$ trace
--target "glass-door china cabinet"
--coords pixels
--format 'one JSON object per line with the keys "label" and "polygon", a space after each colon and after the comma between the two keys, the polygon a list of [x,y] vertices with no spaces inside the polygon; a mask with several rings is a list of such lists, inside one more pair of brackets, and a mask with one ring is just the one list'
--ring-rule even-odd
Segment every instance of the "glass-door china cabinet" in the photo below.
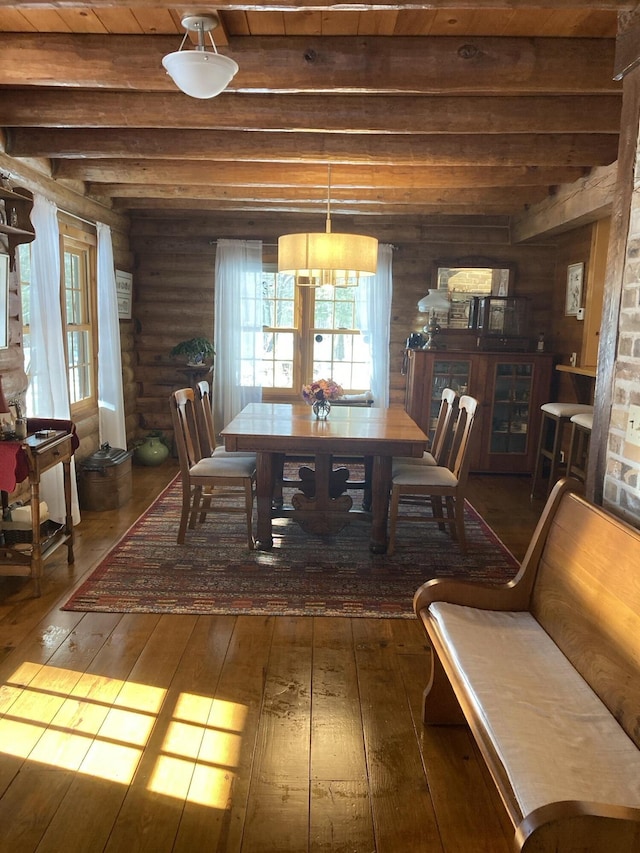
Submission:
{"label": "glass-door china cabinet", "polygon": [[408,362],[405,409],[432,439],[443,387],[451,387],[460,394],[468,393],[479,400],[480,406],[470,470],[482,472],[530,473],[534,466],[540,420],[540,406],[549,400],[554,356],[547,353],[452,352],[413,350],[408,352]]}

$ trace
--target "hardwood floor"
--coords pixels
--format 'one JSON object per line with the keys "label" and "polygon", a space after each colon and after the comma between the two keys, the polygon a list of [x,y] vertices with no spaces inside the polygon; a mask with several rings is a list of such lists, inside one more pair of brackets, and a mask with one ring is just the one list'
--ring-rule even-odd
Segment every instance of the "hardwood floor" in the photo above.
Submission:
{"label": "hardwood floor", "polygon": [[[67,567],[64,548],[46,563],[42,598],[33,599],[29,580],[0,577],[0,851],[51,853],[236,851],[240,853],[301,853],[307,851],[507,853],[511,848],[509,826],[466,727],[423,727],[420,720],[421,696],[431,660],[418,620],[81,614],[60,610],[74,585],[90,571],[176,471],[173,461],[158,468],[134,468],[134,497],[122,510],[85,514],[76,532],[76,566]],[[529,478],[473,476],[470,488],[473,503],[516,555],[521,557],[543,503],[529,503]]]}

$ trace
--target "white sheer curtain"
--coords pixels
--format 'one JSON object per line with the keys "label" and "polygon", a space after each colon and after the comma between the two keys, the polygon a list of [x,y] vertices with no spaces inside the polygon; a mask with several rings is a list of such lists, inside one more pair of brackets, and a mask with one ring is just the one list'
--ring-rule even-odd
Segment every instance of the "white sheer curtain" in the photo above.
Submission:
{"label": "white sheer curtain", "polygon": [[262,329],[263,321],[262,298],[262,241],[244,241],[220,239],[217,243],[215,266],[215,316],[214,343],[216,351],[213,390],[213,406],[215,429],[219,431],[250,402],[261,401]]}
{"label": "white sheer curtain", "polygon": [[374,407],[387,408],[389,404],[389,371],[390,323],[393,287],[392,276],[392,246],[387,244],[379,244],[378,253],[377,272],[375,276],[362,279],[357,289],[356,306],[358,326],[370,353],[371,373],[371,389],[374,399]]}
{"label": "white sheer curtain", "polygon": [[100,443],[107,442],[113,447],[126,449],[127,445],[124,410],[120,336],[114,262],[111,235],[111,229],[106,224],[98,222],[96,226],[97,230],[97,284],[98,306],[98,398]]}
{"label": "white sheer curtain", "polygon": [[[59,233],[56,205],[35,192],[31,219],[36,235],[31,247],[31,270],[30,343],[31,356],[29,393],[27,397],[27,414],[36,417],[70,420],[70,406],[64,350],[62,317],[60,303],[60,285],[61,275]],[[40,496],[48,504],[50,515],[55,521],[64,521],[65,513],[62,466],[58,465],[43,474],[41,479]],[[74,465],[72,459],[72,506],[74,524],[80,521]]]}

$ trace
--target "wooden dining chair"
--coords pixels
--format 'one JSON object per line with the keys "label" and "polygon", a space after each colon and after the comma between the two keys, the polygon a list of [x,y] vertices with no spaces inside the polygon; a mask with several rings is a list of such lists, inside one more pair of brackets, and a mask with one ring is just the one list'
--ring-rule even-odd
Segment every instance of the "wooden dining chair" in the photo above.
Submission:
{"label": "wooden dining chair", "polygon": [[[389,538],[387,554],[392,555],[395,549],[397,521],[416,522],[436,522],[439,526],[450,525],[452,539],[458,541],[462,552],[466,552],[466,540],[464,524],[464,501],[470,461],[470,452],[478,402],[475,398],[465,395],[459,398],[458,408],[447,465],[400,465],[393,471],[389,521]],[[401,504],[410,504],[418,507],[426,505],[431,507],[432,515],[426,515],[415,510],[411,513],[400,513]],[[443,513],[443,499],[446,512],[446,519]]]}
{"label": "wooden dining chair", "polygon": [[255,462],[256,454],[248,451],[227,451],[223,445],[217,444],[209,388],[208,380],[201,380],[196,384],[194,394],[196,421],[202,456],[231,457],[251,457]]}
{"label": "wooden dining chair", "polygon": [[393,471],[404,465],[427,465],[434,466],[446,464],[451,443],[458,407],[458,395],[456,391],[450,388],[443,388],[441,396],[441,401],[430,451],[424,451],[422,457],[393,457]]}
{"label": "wooden dining chair", "polygon": [[[217,507],[218,511],[231,512],[244,512],[246,519],[248,548],[253,549],[252,516],[255,491],[255,457],[230,454],[221,456],[204,455],[202,451],[202,439],[198,434],[194,391],[188,387],[171,393],[170,402],[175,441],[178,453],[182,486],[182,504],[177,543],[184,544],[188,524],[190,529],[194,529],[198,514],[202,523],[208,513],[214,511],[213,501],[223,501]],[[240,507],[227,502],[224,498],[237,497],[239,489],[244,495],[244,505]]]}

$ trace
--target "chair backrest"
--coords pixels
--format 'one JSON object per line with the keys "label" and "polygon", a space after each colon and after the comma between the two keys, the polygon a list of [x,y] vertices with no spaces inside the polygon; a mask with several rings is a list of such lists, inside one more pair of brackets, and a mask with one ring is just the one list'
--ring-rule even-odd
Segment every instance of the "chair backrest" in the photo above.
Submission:
{"label": "chair backrest", "polygon": [[182,475],[187,476],[191,467],[203,457],[197,428],[194,392],[192,388],[183,388],[172,393],[170,397],[170,405],[176,446]]}
{"label": "chair backrest", "polygon": [[196,421],[200,438],[202,456],[205,457],[212,454],[216,446],[215,433],[209,388],[209,384],[207,380],[202,380],[197,383],[195,391]]}
{"label": "chair backrest", "polygon": [[463,483],[467,476],[469,470],[471,441],[478,405],[478,400],[468,395],[464,395],[459,398],[458,405],[458,413],[454,427],[449,458],[448,466],[458,480],[458,484]]}
{"label": "chair backrest", "polygon": [[437,465],[446,465],[447,455],[451,443],[458,403],[458,396],[457,392],[450,388],[444,388],[441,397],[441,402],[431,448],[431,453],[434,458]]}

